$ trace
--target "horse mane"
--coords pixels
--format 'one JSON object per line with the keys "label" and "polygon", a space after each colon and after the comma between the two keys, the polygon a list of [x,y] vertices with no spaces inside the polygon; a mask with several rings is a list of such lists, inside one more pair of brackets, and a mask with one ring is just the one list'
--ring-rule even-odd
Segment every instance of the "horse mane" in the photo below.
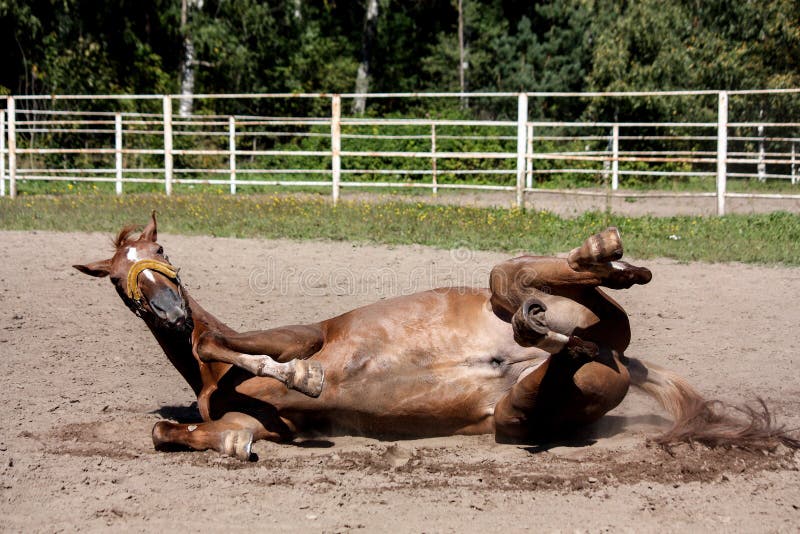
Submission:
{"label": "horse mane", "polygon": [[139,226],[135,224],[131,224],[123,227],[119,232],[112,242],[116,250],[117,250],[127,245],[134,240],[131,235],[135,233],[139,230]]}

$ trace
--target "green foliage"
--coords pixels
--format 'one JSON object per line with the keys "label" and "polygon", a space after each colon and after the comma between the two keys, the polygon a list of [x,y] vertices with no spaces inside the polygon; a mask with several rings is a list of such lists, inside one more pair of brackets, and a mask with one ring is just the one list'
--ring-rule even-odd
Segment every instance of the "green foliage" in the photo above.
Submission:
{"label": "green foliage", "polygon": [[[197,92],[352,92],[361,52],[365,2],[242,1],[206,0],[200,9],[190,8],[186,29],[180,27],[180,0],[156,0],[144,3],[133,0],[1,0],[0,5],[0,49],[4,55],[0,77],[0,93],[152,93],[177,92],[185,36],[191,38],[196,52]],[[527,3],[494,0],[464,0],[466,83],[468,91],[558,91],[677,89],[735,89],[800,86],[800,6],[796,0],[767,0],[763,2],[656,0],[623,3],[610,0],[543,0]],[[377,33],[370,55],[371,92],[458,91],[458,14],[454,0],[398,1],[380,0]],[[655,99],[585,101],[549,99],[532,102],[531,116],[567,119],[686,118],[703,121],[715,113],[713,100]],[[241,102],[224,112],[279,113],[262,100],[257,104]],[[766,102],[755,111],[777,116],[794,106],[779,100]],[[468,103],[474,114],[505,115],[491,101]],[[381,100],[369,104],[381,112],[402,112],[407,102]],[[461,102],[440,103],[442,110],[459,108]],[[213,103],[201,103],[210,112]]]}
{"label": "green foliage", "polygon": [[159,0],[145,4],[132,0],[101,0],[94,2],[79,0],[64,0],[60,2],[7,0],[0,3],[0,44],[5,55],[0,82],[6,92],[29,94],[123,93],[162,92],[174,90],[171,80],[177,51],[163,46],[175,37],[173,23],[176,12],[167,0]]}
{"label": "green foliage", "polygon": [[[739,2],[731,0],[719,0],[711,2],[643,0],[624,4],[610,0],[596,0],[592,11],[597,15],[591,27],[595,42],[592,60],[592,70],[587,79],[587,88],[594,90],[622,91],[635,90],[750,89],[792,87],[800,85],[798,66],[800,55],[800,6],[796,1],[773,0],[762,2]],[[592,115],[599,118],[637,119],[681,117],[685,120],[706,120],[715,114],[714,102],[708,101],[699,106],[685,99],[653,98],[638,101],[636,106],[617,105],[614,109],[593,109]]]}

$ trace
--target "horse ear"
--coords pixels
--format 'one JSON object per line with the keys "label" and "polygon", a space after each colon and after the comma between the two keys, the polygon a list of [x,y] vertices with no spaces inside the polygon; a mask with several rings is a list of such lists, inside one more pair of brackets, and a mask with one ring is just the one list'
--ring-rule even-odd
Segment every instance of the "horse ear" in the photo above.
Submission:
{"label": "horse ear", "polygon": [[103,277],[108,276],[111,268],[111,259],[106,259],[82,265],[73,265],[74,268],[85,274],[96,277]]}
{"label": "horse ear", "polygon": [[147,240],[153,242],[157,242],[157,229],[156,212],[154,209],[151,214],[151,219],[144,229],[139,239],[142,240]]}

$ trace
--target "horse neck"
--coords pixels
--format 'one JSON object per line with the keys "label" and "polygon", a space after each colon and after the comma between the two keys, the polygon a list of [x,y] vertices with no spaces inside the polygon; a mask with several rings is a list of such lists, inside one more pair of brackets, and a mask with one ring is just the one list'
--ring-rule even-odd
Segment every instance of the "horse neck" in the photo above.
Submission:
{"label": "horse neck", "polygon": [[196,395],[203,389],[203,381],[201,376],[199,364],[193,352],[193,338],[204,331],[213,330],[227,333],[232,330],[204,309],[192,298],[186,293],[186,299],[190,312],[190,316],[194,325],[192,330],[182,330],[178,331],[164,326],[145,315],[144,320],[170,361],[192,388]]}

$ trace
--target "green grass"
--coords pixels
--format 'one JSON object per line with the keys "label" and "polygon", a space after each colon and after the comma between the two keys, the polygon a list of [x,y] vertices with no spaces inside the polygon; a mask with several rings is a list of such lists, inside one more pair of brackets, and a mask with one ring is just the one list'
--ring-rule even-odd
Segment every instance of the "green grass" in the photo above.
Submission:
{"label": "green grass", "polygon": [[628,255],[639,258],[668,257],[684,261],[736,261],[773,264],[800,265],[800,216],[781,212],[762,215],[731,215],[723,217],[628,217],[595,211],[576,218],[563,218],[550,213],[497,208],[477,208],[391,201],[378,203],[343,201],[335,208],[327,199],[310,197],[253,195],[185,194],[169,197],[159,194],[129,194],[119,197],[98,192],[55,196],[37,195],[0,199],[0,229],[12,230],[102,231],[111,233],[128,223],[145,223],[151,209],[158,210],[160,229],[164,232],[221,236],[305,239],[322,239],[393,244],[415,243],[445,248],[464,247],[473,249],[550,254],[567,251],[581,242],[588,235],[611,225],[618,226],[622,232]]}

